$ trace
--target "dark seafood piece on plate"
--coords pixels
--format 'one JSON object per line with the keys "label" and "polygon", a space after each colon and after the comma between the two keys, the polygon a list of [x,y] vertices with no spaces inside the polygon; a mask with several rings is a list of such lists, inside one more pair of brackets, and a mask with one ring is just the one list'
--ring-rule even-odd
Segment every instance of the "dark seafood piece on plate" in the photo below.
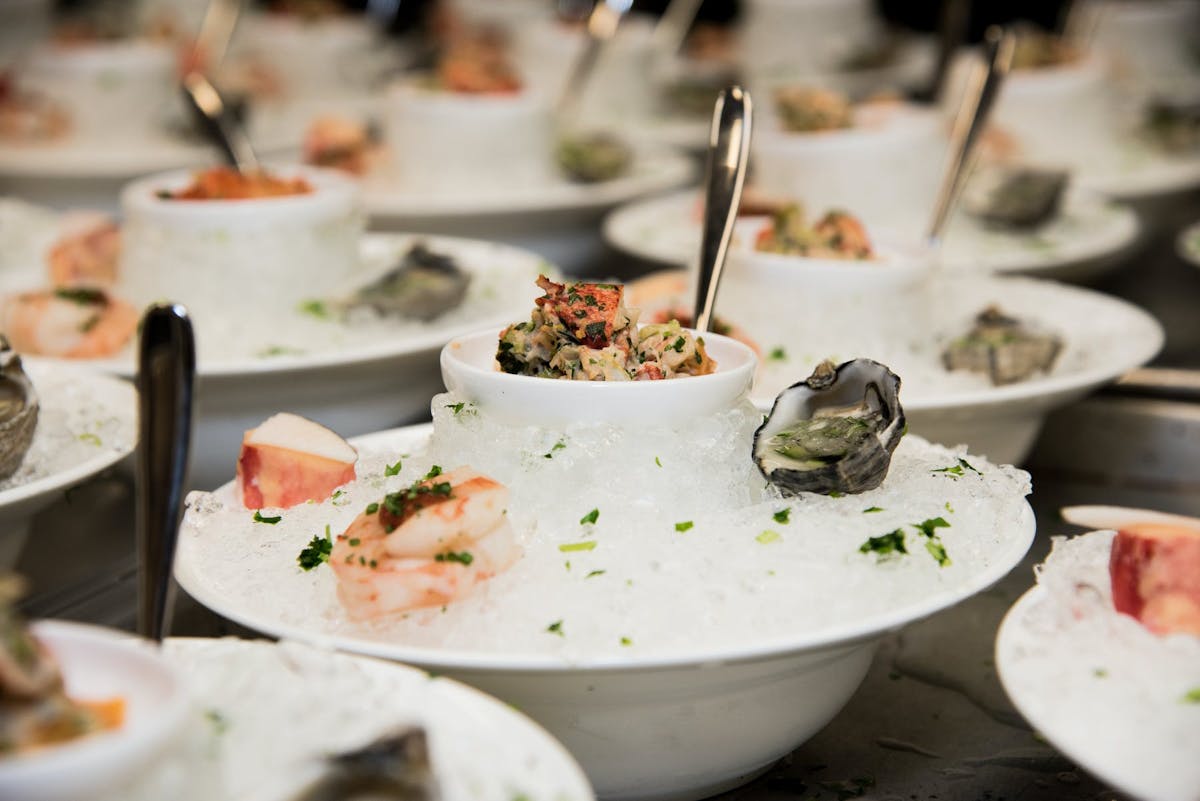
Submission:
{"label": "dark seafood piece on plate", "polygon": [[37,423],[39,407],[37,395],[30,380],[23,370],[20,357],[11,349],[7,340],[0,336],[0,479],[7,478],[18,469],[31,445]]}
{"label": "dark seafood piece on plate", "polygon": [[614,179],[628,172],[633,160],[632,150],[626,142],[614,135],[604,132],[565,134],[559,141],[556,148],[556,162],[569,179],[582,183],[596,183]]}
{"label": "dark seafood piece on plate", "polygon": [[1169,153],[1183,153],[1200,148],[1200,102],[1192,101],[1176,101],[1159,99],[1151,102],[1146,108],[1145,117],[1145,129],[1153,141]]}
{"label": "dark seafood piece on plate", "polygon": [[888,472],[892,453],[906,430],[905,419],[899,400],[900,379],[885,366],[867,359],[856,359],[835,367],[831,361],[820,363],[809,378],[784,390],[776,399],[770,414],[754,435],[753,456],[764,477],[788,496],[810,491],[823,494],[864,492],[880,485]]}
{"label": "dark seafood piece on plate", "polygon": [[953,341],[943,352],[943,363],[948,370],[962,369],[986,374],[994,385],[1010,384],[1024,380],[1036,373],[1050,370],[1062,348],[1062,342],[1056,335],[1036,331],[1022,321],[1004,314],[997,306],[989,306],[978,315],[971,330],[964,336]]}
{"label": "dark seafood piece on plate", "polygon": [[402,316],[428,322],[457,307],[464,301],[471,279],[470,274],[462,269],[452,257],[434,252],[422,243],[416,243],[406,252],[398,265],[361,289],[344,305],[348,308],[369,307],[380,313]]}
{"label": "dark seafood piece on plate", "polygon": [[1044,224],[1058,215],[1062,199],[1069,180],[1069,172],[1065,170],[1042,169],[1030,167],[995,168],[979,174],[972,189],[964,198],[964,208],[971,214],[991,226],[1014,229],[1031,229]]}
{"label": "dark seafood piece on plate", "polygon": [[382,737],[358,749],[330,756],[328,760],[329,771],[299,797],[296,801],[332,801],[360,797],[400,799],[404,801],[434,801],[439,795],[430,759],[426,731],[412,726]]}

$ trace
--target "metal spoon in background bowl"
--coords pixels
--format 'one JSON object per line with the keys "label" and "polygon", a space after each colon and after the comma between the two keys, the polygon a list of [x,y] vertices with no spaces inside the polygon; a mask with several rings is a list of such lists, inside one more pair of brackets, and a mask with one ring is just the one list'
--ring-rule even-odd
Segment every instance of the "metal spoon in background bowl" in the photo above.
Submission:
{"label": "metal spoon in background bowl", "polygon": [[933,250],[937,250],[947,222],[956,203],[965,178],[973,164],[979,137],[985,128],[992,109],[1011,66],[1015,45],[1015,33],[992,26],[986,34],[984,48],[985,63],[974,68],[955,119],[942,180],[927,233],[928,240]]}
{"label": "metal spoon in background bowl", "polygon": [[749,93],[737,85],[722,90],[715,105],[709,144],[709,151],[706,174],[703,225],[694,314],[694,328],[700,332],[710,331],[716,298],[743,191],[752,127],[752,102]]}
{"label": "metal spoon in background bowl", "polygon": [[139,439],[136,478],[136,527],[139,558],[138,633],[160,643],[169,629],[173,593],[172,570],[180,522],[192,427],[195,350],[192,326],[184,307],[176,305],[154,305],[146,312],[141,325],[137,385],[139,396]]}
{"label": "metal spoon in background bowl", "polygon": [[190,71],[182,78],[182,91],[186,104],[212,141],[217,145],[228,164],[243,173],[259,171],[259,162],[245,129],[239,121],[233,108],[229,106],[220,93],[204,74],[198,71]]}
{"label": "metal spoon in background bowl", "polygon": [[958,51],[966,40],[970,16],[970,3],[966,0],[943,0],[941,11],[939,17],[937,54],[934,64],[934,70],[927,85],[911,93],[912,99],[937,106],[940,101],[951,66]]}

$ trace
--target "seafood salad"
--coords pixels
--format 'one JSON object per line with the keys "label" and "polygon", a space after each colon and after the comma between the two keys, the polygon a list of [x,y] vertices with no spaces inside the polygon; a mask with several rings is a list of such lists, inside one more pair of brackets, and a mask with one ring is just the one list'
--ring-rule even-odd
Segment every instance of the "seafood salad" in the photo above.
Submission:
{"label": "seafood salad", "polygon": [[847,212],[834,210],[828,212],[811,225],[807,224],[803,207],[797,204],[789,204],[772,215],[771,224],[761,229],[753,245],[758,251],[820,259],[871,260],[876,257],[871,242],[861,221]]}
{"label": "seafood salad", "polygon": [[774,96],[776,111],[785,131],[800,133],[807,133],[838,130],[851,128],[854,124],[853,107],[846,95],[834,91],[810,87],[798,86],[778,89]]}
{"label": "seafood salad", "polygon": [[74,700],[66,695],[60,670],[52,655],[28,630],[12,605],[21,591],[21,582],[14,577],[0,577],[0,759],[13,756],[120,727],[124,718],[124,701],[118,698],[95,702]]}
{"label": "seafood salad", "polygon": [[677,321],[637,326],[638,312],[623,306],[623,287],[613,284],[589,283],[558,284],[543,275],[537,281],[546,294],[537,300],[531,320],[510,325],[500,335],[496,358],[499,369],[511,374],[590,381],[656,380],[710,374],[716,369],[716,363],[706,353],[703,340],[684,329]]}
{"label": "seafood salad", "polygon": [[264,170],[245,173],[229,167],[215,167],[196,172],[190,185],[178,191],[161,190],[157,197],[167,200],[242,200],[310,194],[314,191],[312,186],[304,177],[282,178]]}
{"label": "seafood salad", "polygon": [[435,74],[431,77],[430,84],[432,88],[454,93],[480,95],[505,95],[521,92],[523,83],[510,59],[507,43],[500,37],[490,33],[459,37],[447,47],[439,60]]}

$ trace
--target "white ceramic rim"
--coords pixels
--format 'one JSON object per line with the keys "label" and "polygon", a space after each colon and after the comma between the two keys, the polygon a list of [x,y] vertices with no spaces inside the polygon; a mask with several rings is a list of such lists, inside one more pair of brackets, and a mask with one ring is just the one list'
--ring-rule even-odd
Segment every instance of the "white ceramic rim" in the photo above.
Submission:
{"label": "white ceramic rim", "polygon": [[637,149],[630,174],[608,181],[590,184],[570,182],[564,178],[552,183],[513,187],[510,191],[482,193],[467,188],[444,194],[431,194],[418,187],[403,187],[368,181],[364,184],[364,204],[370,220],[418,224],[471,217],[507,217],[517,214],[529,216],[540,212],[581,211],[606,208],[639,196],[669,190],[689,182],[695,175],[693,160],[672,148]]}
{"label": "white ceramic rim", "polygon": [[1010,655],[1015,646],[1010,642],[1023,627],[1023,619],[1031,607],[1046,600],[1046,592],[1041,586],[1035,584],[1016,601],[1003,618],[997,632],[994,650],[994,660],[997,674],[1006,694],[1017,710],[1035,730],[1041,733],[1055,748],[1096,777],[1120,791],[1135,796],[1142,796],[1137,790],[1129,785],[1128,778],[1111,769],[1108,763],[1091,759],[1086,749],[1077,748],[1075,743],[1056,737],[1051,726],[1046,725],[1052,721],[1017,691],[1012,679]]}
{"label": "white ceramic rim", "polygon": [[[513,321],[511,313],[498,314],[493,322],[475,320],[457,330],[449,328],[384,342],[322,353],[305,355],[282,355],[258,358],[242,358],[219,362],[197,362],[197,376],[201,379],[252,378],[330,368],[347,367],[437,351],[449,340],[485,325],[494,325],[497,331]],[[403,233],[365,233],[361,241],[412,243],[419,241],[429,243],[431,248],[476,247],[497,250],[542,266],[544,271],[557,272],[557,268],[539,255],[525,249],[492,241],[447,236]],[[81,364],[89,368],[125,378],[133,378],[137,372],[132,359],[117,358],[79,362],[50,359],[38,359],[33,361],[61,364]],[[529,310],[523,309],[515,314],[527,314]]]}
{"label": "white ceramic rim", "polygon": [[[746,396],[752,384],[759,360],[752,349],[737,340],[711,332],[701,333],[689,328],[690,334],[704,339],[710,355],[718,365],[711,374],[650,381],[579,381],[511,374],[495,369],[495,348],[499,332],[492,328],[454,338],[442,349],[440,359],[443,381],[448,388],[462,384],[478,387],[485,385],[484,393],[495,399],[498,415],[507,416],[504,410],[515,406],[528,408],[523,401],[525,393],[532,392],[555,399],[546,403],[545,420],[611,421],[624,417],[623,411],[630,407],[638,409],[638,418],[648,423],[670,420],[685,415],[713,414],[730,407]],[[703,408],[684,411],[680,398],[684,396],[709,396]],[[464,352],[484,349],[493,356],[486,366],[464,357]],[[490,403],[488,396],[472,399],[483,405]],[[505,398],[507,388],[514,391],[514,397]],[[553,409],[561,409],[562,414],[554,414]]]}
{"label": "white ceramic rim", "polygon": [[1052,97],[1066,91],[1072,91],[1092,83],[1103,83],[1105,79],[1104,61],[1095,53],[1084,53],[1080,59],[1072,62],[1043,67],[1011,70],[1003,90],[1010,97],[1020,100],[1048,95]]}
{"label": "white ceramic rim", "polygon": [[[65,490],[105,470],[128,456],[136,445],[136,433],[132,442],[121,443],[116,450],[107,445],[95,456],[66,469],[0,492],[0,512],[9,507]],[[94,403],[109,400],[114,393],[128,396],[125,404],[105,404],[104,413],[109,416],[129,419],[132,427],[136,427],[137,396],[134,387],[129,382],[81,368],[74,362],[66,363],[23,356],[22,360],[33,372],[69,370],[76,381],[89,383],[93,386],[103,386],[108,390],[89,393],[90,400]],[[35,381],[35,390],[41,392]],[[76,365],[73,369],[66,364]]]}
{"label": "white ceramic rim", "polygon": [[196,170],[183,169],[149,176],[133,182],[121,190],[120,201],[123,214],[127,219],[135,217],[148,219],[177,228],[205,229],[214,227],[244,229],[277,223],[296,224],[311,220],[319,220],[349,213],[356,209],[359,187],[355,180],[338,171],[298,164],[266,165],[267,171],[275,176],[288,179],[303,178],[314,188],[310,193],[274,197],[233,200],[209,200],[171,199],[158,197],[160,191],[180,191],[192,183]]}
{"label": "white ceramic rim", "polygon": [[543,112],[549,117],[550,108],[547,99],[536,91],[526,87],[512,93],[459,93],[421,85],[416,79],[409,79],[390,85],[386,91],[384,112],[407,113],[413,105],[419,113],[431,113],[441,117],[455,118],[462,116],[464,124],[484,125],[497,118],[503,119],[512,116],[526,116]]}
{"label": "white ceramic rim", "polygon": [[[7,781],[29,782],[51,771],[58,773],[70,771],[78,759],[94,761],[99,753],[128,750],[130,742],[139,741],[145,744],[136,750],[134,759],[154,750],[159,745],[166,746],[170,735],[181,723],[191,703],[182,677],[149,642],[126,632],[81,623],[56,620],[43,620],[32,623],[31,630],[53,651],[55,641],[69,641],[90,643],[109,650],[149,667],[170,683],[171,692],[166,704],[159,706],[143,725],[134,730],[124,727],[114,731],[100,733],[58,745],[11,763],[0,759],[0,776],[7,774]],[[71,673],[72,667],[64,667],[64,673]]]}
{"label": "white ceramic rim", "polygon": [[[446,676],[437,676],[440,686],[453,688],[452,692],[462,695],[494,717],[507,718],[530,731],[539,742],[545,756],[559,762],[571,778],[580,794],[569,796],[574,801],[587,801],[596,797],[591,785],[580,765],[560,741],[541,725],[517,708],[465,683]],[[211,644],[219,644],[224,648],[241,648],[248,644],[258,647],[280,645],[266,640],[250,640],[231,638],[171,637],[167,643],[182,645],[184,649],[200,651]],[[429,678],[429,674],[422,669],[391,660],[364,654],[341,651],[325,651],[300,641],[312,649],[313,653],[366,661],[379,666],[381,670],[393,670]]]}
{"label": "white ceramic rim", "polygon": [[787,159],[798,153],[831,157],[848,157],[865,148],[896,147],[912,141],[941,136],[941,118],[937,111],[919,108],[909,104],[854,107],[855,122],[851,128],[808,132],[798,132],[765,126],[756,132],[750,158],[761,160],[763,151],[768,151],[773,159]]}
{"label": "white ceramic rim", "polygon": [[[799,635],[775,637],[747,646],[699,650],[695,654],[662,656],[638,659],[608,657],[570,664],[557,657],[490,654],[407,646],[351,636],[314,633],[298,626],[282,625],[261,618],[256,611],[235,608],[213,593],[190,571],[186,558],[176,560],[174,574],[180,586],[197,601],[223,617],[255,630],[282,638],[295,639],[327,647],[446,670],[480,670],[502,672],[568,673],[582,670],[613,673],[715,666],[782,657],[797,653],[875,638],[956,604],[999,581],[1021,562],[1034,539],[1036,524],[1032,508],[1026,500],[1022,503],[1020,517],[1012,523],[1022,529],[1022,536],[999,554],[993,565],[954,588],[946,589],[901,608],[873,615],[853,624],[843,624]],[[432,424],[418,424],[350,439],[355,448],[366,449],[391,447],[410,448],[423,446],[432,432]],[[230,492],[231,483],[217,491]]]}
{"label": "white ceramic rim", "polygon": [[140,75],[142,71],[157,68],[173,69],[175,62],[174,50],[167,44],[144,39],[126,39],[113,41],[105,40],[74,44],[45,44],[31,56],[29,67],[31,71],[58,77],[76,76],[82,79],[85,75],[93,73],[100,74],[114,70],[133,71]]}

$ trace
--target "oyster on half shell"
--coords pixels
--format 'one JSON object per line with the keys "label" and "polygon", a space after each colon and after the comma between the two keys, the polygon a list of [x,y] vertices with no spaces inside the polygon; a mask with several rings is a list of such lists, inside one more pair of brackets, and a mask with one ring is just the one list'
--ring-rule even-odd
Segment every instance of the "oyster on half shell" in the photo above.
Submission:
{"label": "oyster on half shell", "polygon": [[18,469],[31,445],[37,423],[39,406],[37,395],[21,364],[21,359],[11,348],[7,340],[0,335],[0,480],[9,477]]}
{"label": "oyster on half shell", "polygon": [[943,353],[943,362],[948,371],[963,369],[987,375],[992,383],[997,386],[1022,381],[1036,373],[1050,371],[1062,348],[1062,341],[1055,335],[1037,330],[1032,326],[1003,312],[996,306],[989,306],[978,314],[970,331],[949,344]]}
{"label": "oyster on half shell", "polygon": [[856,359],[835,367],[831,361],[820,363],[809,378],[784,390],[775,401],[770,414],[754,435],[753,456],[764,477],[786,494],[813,492],[822,494],[863,492],[878,487],[888,473],[891,457],[905,430],[905,417],[899,401],[900,379],[885,366],[869,359]]}
{"label": "oyster on half shell", "polygon": [[461,305],[465,297],[472,277],[450,256],[432,251],[424,243],[418,242],[405,252],[398,264],[355,293],[353,297],[341,304],[345,310],[361,307],[370,307],[380,314],[401,316],[428,322]]}

